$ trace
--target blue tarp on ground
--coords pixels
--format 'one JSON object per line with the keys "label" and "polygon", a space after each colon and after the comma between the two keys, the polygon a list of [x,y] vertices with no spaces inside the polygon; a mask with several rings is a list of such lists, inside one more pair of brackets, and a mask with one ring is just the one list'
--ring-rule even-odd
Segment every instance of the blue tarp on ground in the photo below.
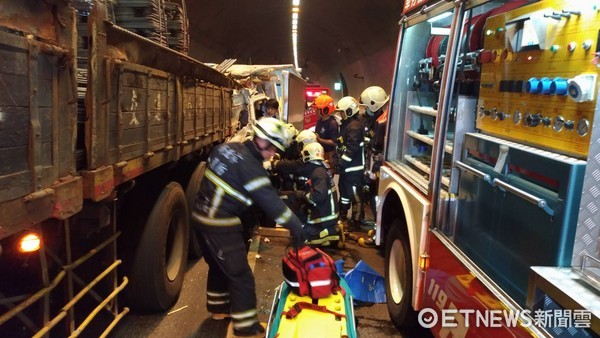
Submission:
{"label": "blue tarp on ground", "polygon": [[[343,275],[343,277],[349,286],[356,300],[374,303],[385,303],[386,301],[384,278],[366,263],[364,261],[360,260],[354,268]],[[342,277],[340,269],[338,269]]]}

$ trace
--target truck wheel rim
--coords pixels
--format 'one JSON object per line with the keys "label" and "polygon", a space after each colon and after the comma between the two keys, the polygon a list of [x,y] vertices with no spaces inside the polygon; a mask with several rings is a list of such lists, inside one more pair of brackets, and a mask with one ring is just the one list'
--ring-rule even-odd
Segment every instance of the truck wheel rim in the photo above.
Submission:
{"label": "truck wheel rim", "polygon": [[392,299],[396,304],[400,303],[404,295],[404,283],[406,279],[405,262],[405,257],[403,248],[400,240],[395,240],[392,246],[389,262],[389,287]]}

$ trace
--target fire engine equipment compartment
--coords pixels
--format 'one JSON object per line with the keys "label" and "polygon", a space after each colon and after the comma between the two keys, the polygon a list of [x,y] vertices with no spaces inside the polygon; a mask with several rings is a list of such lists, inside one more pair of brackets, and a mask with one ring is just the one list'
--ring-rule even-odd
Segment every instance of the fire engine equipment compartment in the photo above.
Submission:
{"label": "fire engine equipment compartment", "polygon": [[585,166],[583,161],[481,134],[471,133],[466,136],[463,162],[466,166],[460,181],[457,222],[450,236],[454,236],[456,244],[515,300],[524,306],[530,266],[540,265],[561,266],[570,266],[573,252],[573,242]]}
{"label": "fire engine equipment compartment", "polygon": [[[575,309],[590,311],[590,326],[573,328],[579,334],[600,333],[600,311],[594,303],[600,303],[594,287],[600,280],[600,272],[598,201],[598,147],[600,132],[598,128],[598,48],[600,12],[599,2],[552,0],[548,1],[490,1],[464,2],[427,1],[407,2],[400,23],[397,58],[391,94],[385,155],[380,177],[376,243],[385,245],[388,310],[397,327],[404,326],[412,311],[430,308],[439,314],[448,309],[484,311],[498,309],[514,311],[531,310]],[[456,336],[545,336],[557,333],[560,327],[523,325],[496,328],[465,326],[450,330]],[[431,328],[434,335],[445,336],[449,331],[439,324]]]}

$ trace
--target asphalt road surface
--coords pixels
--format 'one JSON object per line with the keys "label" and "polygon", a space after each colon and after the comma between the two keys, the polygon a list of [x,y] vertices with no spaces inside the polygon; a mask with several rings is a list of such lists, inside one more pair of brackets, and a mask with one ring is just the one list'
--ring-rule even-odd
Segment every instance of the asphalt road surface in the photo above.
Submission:
{"label": "asphalt road surface", "polygon": [[[228,330],[229,321],[216,321],[209,318],[205,305],[205,294],[207,266],[203,259],[189,262],[181,295],[177,303],[166,313],[146,315],[133,313],[126,316],[111,335],[111,337],[180,337],[184,338],[201,337],[229,337]],[[281,260],[288,241],[276,229],[260,229],[255,235],[248,258],[254,272],[257,288],[257,308],[261,322],[268,322],[275,289],[282,283]],[[355,305],[355,315],[358,321],[357,330],[358,337],[405,337],[432,337],[428,331],[419,328],[401,333],[391,324],[385,303],[360,306]],[[384,260],[377,247],[361,247],[356,242],[349,240],[343,249],[326,249],[334,260],[344,259],[344,270],[347,271],[353,268],[361,259],[383,276],[384,270]],[[359,237],[367,234],[358,232]]]}

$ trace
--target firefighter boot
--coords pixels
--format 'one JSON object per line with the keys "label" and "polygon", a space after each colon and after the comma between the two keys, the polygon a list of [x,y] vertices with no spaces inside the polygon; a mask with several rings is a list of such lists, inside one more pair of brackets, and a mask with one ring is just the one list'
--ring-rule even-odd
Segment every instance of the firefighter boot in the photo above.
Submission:
{"label": "firefighter boot", "polygon": [[340,221],[339,220],[336,226],[336,229],[340,237],[340,239],[337,244],[338,248],[340,248],[340,249],[345,247],[345,228],[346,228],[345,224]]}
{"label": "firefighter boot", "polygon": [[370,247],[374,246],[374,242],[373,239],[366,237],[362,237],[360,238],[359,238],[357,242],[358,242],[359,246],[364,247]]}
{"label": "firefighter boot", "polygon": [[361,228],[362,222],[364,218],[364,210],[363,203],[359,202],[360,203],[354,203],[352,206],[352,212],[351,219],[349,223],[349,229],[357,231],[363,230]]}
{"label": "firefighter boot", "polygon": [[348,223],[348,231],[351,232],[358,232],[362,231],[361,224],[361,222],[356,220],[351,219]]}
{"label": "firefighter boot", "polygon": [[228,313],[212,313],[211,316],[212,319],[215,320],[219,321],[221,320],[230,319],[231,317],[232,316]]}
{"label": "firefighter boot", "polygon": [[[231,335],[231,332],[228,332],[227,337],[261,337],[261,338],[265,336],[265,325],[262,323],[255,322],[252,326],[246,328],[238,329],[233,328],[233,335]],[[228,331],[232,328],[231,324],[228,329]]]}
{"label": "firefighter boot", "polygon": [[349,210],[349,206],[347,204],[341,203],[340,204],[340,214],[339,221],[345,223],[347,223],[349,219],[348,219],[347,215]]}

